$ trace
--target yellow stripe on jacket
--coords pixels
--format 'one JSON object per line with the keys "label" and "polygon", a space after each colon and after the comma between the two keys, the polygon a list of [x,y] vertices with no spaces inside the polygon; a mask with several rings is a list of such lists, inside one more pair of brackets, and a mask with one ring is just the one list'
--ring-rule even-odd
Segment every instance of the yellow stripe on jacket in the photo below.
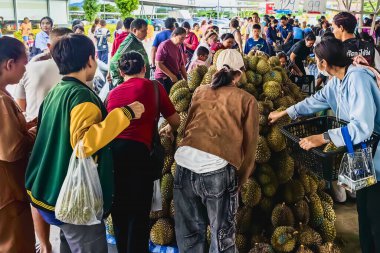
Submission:
{"label": "yellow stripe on jacket", "polygon": [[127,128],[130,124],[131,117],[128,112],[127,116],[121,108],[117,108],[111,111],[106,118],[102,122],[102,114],[100,108],[93,103],[89,102],[85,102],[77,105],[72,110],[70,114],[70,142],[73,150],[78,141],[83,140],[85,154],[89,157],[105,146],[118,136],[121,132]]}

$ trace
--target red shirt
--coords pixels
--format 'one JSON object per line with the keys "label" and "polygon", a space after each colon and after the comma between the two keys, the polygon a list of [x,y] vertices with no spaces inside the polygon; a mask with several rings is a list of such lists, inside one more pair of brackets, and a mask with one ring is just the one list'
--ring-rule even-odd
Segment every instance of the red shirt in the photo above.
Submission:
{"label": "red shirt", "polygon": [[115,40],[114,40],[111,52],[111,56],[115,56],[114,55],[117,51],[120,46],[120,45],[129,34],[129,32],[123,31],[120,33],[115,33]]}
{"label": "red shirt", "polygon": [[[144,78],[131,78],[111,91],[108,97],[107,108],[108,112],[112,111],[113,109],[122,107],[130,104],[135,101],[138,101],[144,105],[145,110],[140,119],[136,119],[132,120],[129,126],[118,136],[115,138],[138,141],[144,143],[150,150],[153,136],[153,129],[155,127],[155,118],[157,113],[155,92],[154,89],[153,82]],[[167,118],[173,115],[176,111],[167,94],[163,86],[159,84],[158,86],[160,95],[159,109],[164,118]]]}
{"label": "red shirt", "polygon": [[197,36],[192,32],[188,32],[184,41],[184,44],[189,44],[189,47],[186,46],[186,49],[188,49],[192,51],[195,51],[199,44],[199,42]]}

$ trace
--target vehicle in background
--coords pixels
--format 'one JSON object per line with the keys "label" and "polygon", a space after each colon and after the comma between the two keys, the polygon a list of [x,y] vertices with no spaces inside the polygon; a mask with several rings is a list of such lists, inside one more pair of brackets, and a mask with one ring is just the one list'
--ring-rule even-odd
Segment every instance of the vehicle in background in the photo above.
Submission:
{"label": "vehicle in background", "polygon": [[118,24],[116,23],[120,20],[116,19],[107,19],[106,22],[108,24]]}
{"label": "vehicle in background", "polygon": [[227,19],[212,19],[213,25],[214,25],[218,26],[220,30],[220,34],[221,34],[225,33],[229,31],[229,25],[230,21]]}
{"label": "vehicle in background", "polygon": [[160,31],[164,29],[165,27],[164,20],[156,18],[152,19],[152,24],[154,27],[154,31]]}

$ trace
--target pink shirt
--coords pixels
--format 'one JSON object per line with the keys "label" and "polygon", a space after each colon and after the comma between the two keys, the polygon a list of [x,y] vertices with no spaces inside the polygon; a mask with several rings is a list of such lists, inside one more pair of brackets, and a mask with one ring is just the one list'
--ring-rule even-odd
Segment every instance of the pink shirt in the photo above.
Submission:
{"label": "pink shirt", "polygon": [[207,66],[206,65],[206,62],[198,59],[196,60],[191,62],[191,63],[188,68],[188,73],[189,73],[198,66],[203,65]]}
{"label": "pink shirt", "polygon": [[[173,74],[177,76],[181,74],[180,70],[181,70],[182,65],[184,65],[183,53],[179,46],[174,44],[171,40],[172,39],[168,39],[160,44],[158,47],[156,57],[156,61],[161,61]],[[157,79],[161,78],[165,78],[167,77],[163,71],[157,66],[154,77]]]}

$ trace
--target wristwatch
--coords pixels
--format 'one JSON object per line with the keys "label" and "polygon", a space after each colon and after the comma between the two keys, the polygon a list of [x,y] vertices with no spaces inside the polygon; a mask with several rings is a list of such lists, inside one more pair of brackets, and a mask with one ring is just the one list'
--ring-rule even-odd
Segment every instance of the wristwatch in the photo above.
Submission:
{"label": "wristwatch", "polygon": [[330,143],[331,141],[331,139],[328,133],[329,132],[324,132],[323,134],[323,138],[326,143]]}

